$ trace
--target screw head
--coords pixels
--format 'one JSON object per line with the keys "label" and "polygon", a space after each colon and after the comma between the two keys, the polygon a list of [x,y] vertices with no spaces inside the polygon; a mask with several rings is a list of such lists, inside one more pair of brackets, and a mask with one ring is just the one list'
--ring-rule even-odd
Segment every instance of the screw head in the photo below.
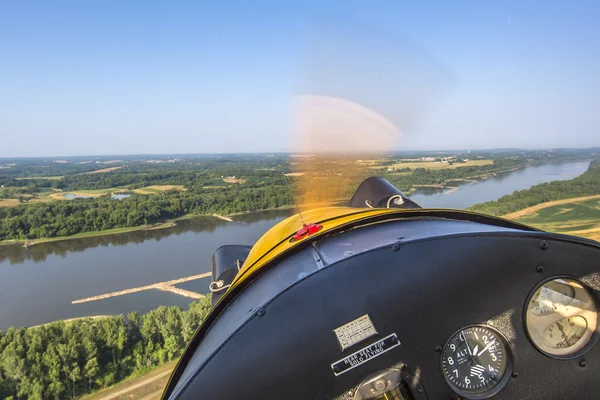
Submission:
{"label": "screw head", "polygon": [[398,244],[394,244],[396,245],[393,245],[392,249],[393,251],[397,251],[401,248],[400,247]]}
{"label": "screw head", "polygon": [[544,271],[544,267],[542,265],[538,265],[536,268],[536,270],[538,273],[542,273]]}
{"label": "screw head", "polygon": [[443,352],[442,351],[442,346],[436,346],[435,351],[439,353]]}
{"label": "screw head", "polygon": [[519,374],[517,372],[513,372],[512,375],[513,378],[518,378]]}
{"label": "screw head", "polygon": [[544,250],[548,249],[549,245],[547,242],[548,241],[543,240],[541,241],[540,241],[539,245],[540,249]]}
{"label": "screw head", "polygon": [[265,311],[264,309],[260,309],[257,311],[257,315],[260,317],[264,316],[265,315]]}
{"label": "screw head", "polygon": [[387,386],[384,380],[380,379],[381,380],[377,380],[374,384],[375,390],[377,390],[379,392],[383,392]]}
{"label": "screw head", "polygon": [[579,363],[579,366],[583,368],[585,368],[587,366],[587,362],[585,360],[581,360]]}

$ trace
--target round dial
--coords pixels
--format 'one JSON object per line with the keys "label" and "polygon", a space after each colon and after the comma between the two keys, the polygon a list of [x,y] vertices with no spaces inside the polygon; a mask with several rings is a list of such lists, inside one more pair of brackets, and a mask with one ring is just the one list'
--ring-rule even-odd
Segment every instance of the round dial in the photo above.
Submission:
{"label": "round dial", "polygon": [[578,356],[591,347],[597,326],[597,307],[595,298],[585,285],[573,279],[567,278],[559,278],[545,282],[534,289],[527,306],[525,322],[528,335],[533,344],[543,353],[556,358],[570,358]]}
{"label": "round dial", "polygon": [[447,382],[456,393],[463,397],[470,399],[479,399],[487,397],[498,392],[506,381],[511,363],[511,354],[506,341],[499,332],[486,326],[471,326],[458,331],[448,340],[443,349],[441,359],[441,365],[443,373]]}
{"label": "round dial", "polygon": [[582,339],[586,332],[587,328],[587,323],[586,319],[580,316],[574,316],[572,317],[567,317],[555,322],[545,330],[542,336],[543,343],[550,348],[567,348],[572,346]]}

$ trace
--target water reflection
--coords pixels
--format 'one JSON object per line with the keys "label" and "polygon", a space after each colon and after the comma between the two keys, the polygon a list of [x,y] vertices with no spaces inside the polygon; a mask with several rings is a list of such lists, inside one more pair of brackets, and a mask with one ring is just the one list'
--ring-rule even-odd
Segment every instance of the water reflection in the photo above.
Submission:
{"label": "water reflection", "polygon": [[273,219],[281,217],[285,217],[290,216],[296,213],[295,209],[289,208],[290,209],[272,210],[260,211],[246,214],[242,214],[231,217],[235,222],[244,223],[246,224],[253,223],[260,221]]}
{"label": "water reflection", "polygon": [[[8,260],[12,264],[19,264],[27,261],[44,262],[49,255],[56,255],[64,257],[73,252],[82,252],[87,249],[103,246],[122,246],[131,243],[139,244],[149,240],[154,240],[158,241],[162,238],[181,235],[186,232],[212,232],[219,226],[230,224],[231,223],[214,217],[197,217],[178,221],[175,226],[161,229],[151,229],[97,236],[49,242],[34,245],[28,248],[18,245],[0,246],[0,264]],[[267,219],[267,215],[248,222],[254,222]]]}
{"label": "water reflection", "polygon": [[[31,326],[56,320],[88,315],[107,315],[135,310],[141,312],[163,305],[186,305],[191,299],[172,293],[153,291],[142,292],[81,304],[71,304],[74,300],[204,273],[210,271],[211,257],[216,249],[225,244],[238,244],[251,245],[271,227],[289,215],[290,210],[263,213],[257,218],[245,218],[245,221],[258,219],[253,223],[228,222],[214,217],[200,217],[179,221],[175,227],[52,242],[33,246],[28,250],[18,246],[0,247],[1,260],[7,261],[0,265],[0,330],[13,326]],[[200,293],[208,293],[208,280],[202,279],[189,283]],[[19,265],[11,266],[8,262]]]}

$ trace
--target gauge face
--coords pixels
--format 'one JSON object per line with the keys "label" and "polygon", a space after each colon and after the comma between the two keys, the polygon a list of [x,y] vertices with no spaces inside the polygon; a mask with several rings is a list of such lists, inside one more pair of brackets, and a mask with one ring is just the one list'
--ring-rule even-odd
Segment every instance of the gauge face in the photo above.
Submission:
{"label": "gauge face", "polygon": [[587,350],[591,345],[597,325],[597,304],[590,290],[581,283],[575,280],[567,278],[560,278],[548,281],[540,285],[534,290],[527,307],[525,324],[528,335],[533,344],[543,353],[554,358],[570,358],[578,356]]}
{"label": "gauge face", "polygon": [[566,348],[576,345],[583,337],[587,330],[587,323],[586,319],[580,316],[575,316],[571,317],[567,317],[555,322],[546,329],[543,334],[542,337],[543,342],[546,347],[559,349]]}
{"label": "gauge face", "polygon": [[456,332],[448,341],[442,350],[441,365],[443,373],[447,382],[456,393],[468,399],[478,399],[488,397],[500,390],[505,382],[505,378],[509,372],[511,354],[505,340],[500,333],[486,326],[471,326]]}

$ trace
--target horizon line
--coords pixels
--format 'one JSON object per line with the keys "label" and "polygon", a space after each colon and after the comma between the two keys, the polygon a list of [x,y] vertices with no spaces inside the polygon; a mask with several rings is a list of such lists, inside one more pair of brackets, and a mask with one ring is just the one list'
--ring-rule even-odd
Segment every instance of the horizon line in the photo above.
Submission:
{"label": "horizon line", "polygon": [[45,156],[46,155],[34,156],[8,156],[0,157],[0,160],[25,159],[38,159],[42,158],[53,159],[81,158],[120,157],[141,157],[158,156],[162,157],[175,156],[205,156],[258,155],[303,155],[326,154],[338,154],[342,155],[346,154],[361,155],[386,155],[404,153],[422,153],[426,152],[435,153],[468,152],[499,152],[522,151],[542,151],[575,150],[600,150],[600,146],[594,146],[590,147],[542,147],[538,148],[530,147],[507,147],[485,148],[476,149],[470,148],[444,149],[421,149],[399,150],[392,150],[388,152],[372,153],[351,152],[341,153],[328,153],[287,151],[241,152],[186,153],[145,153],[95,154],[69,155]]}

